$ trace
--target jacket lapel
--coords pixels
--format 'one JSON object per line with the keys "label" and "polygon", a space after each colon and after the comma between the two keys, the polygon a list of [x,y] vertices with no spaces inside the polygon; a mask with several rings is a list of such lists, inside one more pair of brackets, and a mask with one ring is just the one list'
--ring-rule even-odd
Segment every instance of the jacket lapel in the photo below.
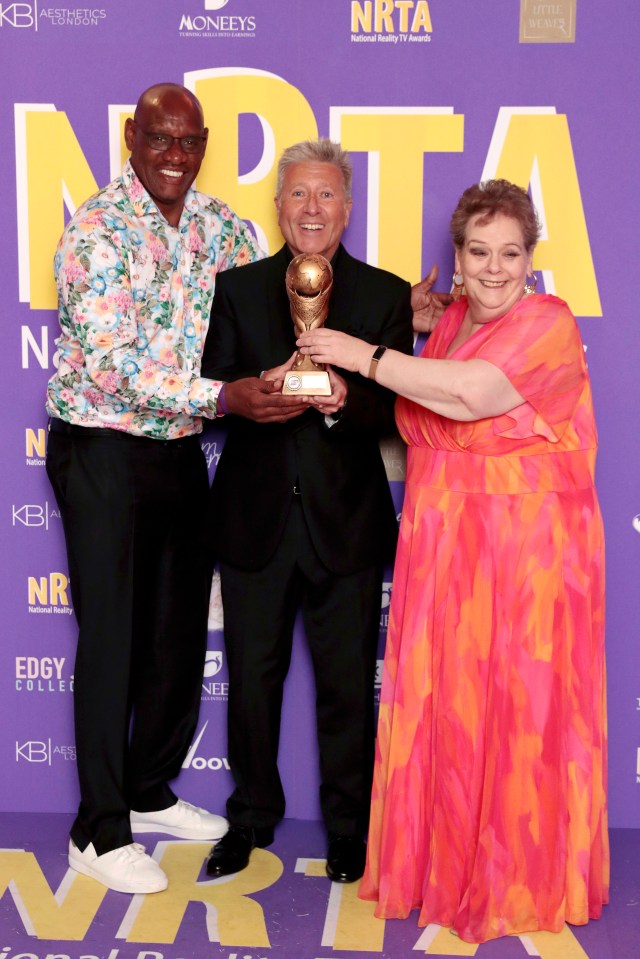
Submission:
{"label": "jacket lapel", "polygon": [[357,289],[358,285],[358,262],[348,253],[341,243],[334,259],[334,281],[331,296],[327,326],[345,332],[352,332],[351,320],[355,313]]}

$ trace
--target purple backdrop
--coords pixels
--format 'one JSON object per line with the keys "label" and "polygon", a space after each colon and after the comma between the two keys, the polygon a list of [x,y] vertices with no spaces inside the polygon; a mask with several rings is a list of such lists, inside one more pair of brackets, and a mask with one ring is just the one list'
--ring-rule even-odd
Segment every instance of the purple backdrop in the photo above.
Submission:
{"label": "purple backdrop", "polygon": [[[284,145],[317,133],[339,139],[352,151],[355,171],[354,212],[345,240],[351,252],[414,280],[434,262],[440,263],[444,289],[453,269],[447,222],[461,189],[485,176],[505,175],[531,188],[546,228],[535,258],[540,287],[566,298],[579,317],[593,383],[600,438],[598,482],[608,536],[608,633],[611,823],[620,827],[640,827],[640,652],[638,648],[640,540],[639,339],[632,300],[637,209],[637,68],[638,4],[629,0],[595,9],[574,2],[542,3],[531,0],[479,4],[461,0],[327,0],[316,7],[293,0],[178,0],[174,3],[110,0],[99,7],[54,9],[34,1],[0,5],[0,140],[5,178],[1,196],[3,281],[2,324],[5,344],[1,523],[4,564],[0,580],[4,627],[0,810],[71,811],[77,803],[71,701],[75,633],[60,523],[44,470],[44,386],[53,366],[56,317],[50,266],[55,243],[69,212],[118,170],[122,161],[121,122],[142,88],[161,80],[185,81],[202,98],[211,132],[209,152],[198,186],[225,198],[274,250],[279,240],[273,214],[274,160]],[[225,757],[226,672],[218,610],[214,603],[200,726],[179,787],[182,796],[219,810],[230,787]],[[284,709],[281,754],[289,817],[314,818],[318,815],[313,686],[303,639],[299,629]],[[385,453],[398,509],[402,499],[402,452],[392,448]],[[203,439],[212,472],[223,441],[223,433],[208,429]],[[381,620],[381,649],[385,638],[387,592]]]}

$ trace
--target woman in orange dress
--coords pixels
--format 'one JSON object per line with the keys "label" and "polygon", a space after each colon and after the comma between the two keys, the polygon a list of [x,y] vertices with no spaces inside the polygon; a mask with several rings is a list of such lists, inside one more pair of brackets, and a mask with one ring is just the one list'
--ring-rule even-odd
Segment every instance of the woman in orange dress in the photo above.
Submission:
{"label": "woman in orange dress", "polygon": [[593,479],[597,441],[589,380],[578,326],[566,303],[552,295],[532,295],[527,281],[539,227],[528,193],[506,181],[494,179],[466,190],[451,220],[457,284],[466,292],[445,311],[419,358],[404,356],[324,328],[297,341],[316,360],[370,375],[399,394],[396,419],[408,447],[407,477],[394,579],[381,699],[367,864],[359,895],[377,902],[377,917],[404,917],[419,908],[419,925],[441,924],[471,943],[537,930],[560,931],[564,922],[581,924],[599,916],[608,896],[604,634],[604,551],[602,521]]}

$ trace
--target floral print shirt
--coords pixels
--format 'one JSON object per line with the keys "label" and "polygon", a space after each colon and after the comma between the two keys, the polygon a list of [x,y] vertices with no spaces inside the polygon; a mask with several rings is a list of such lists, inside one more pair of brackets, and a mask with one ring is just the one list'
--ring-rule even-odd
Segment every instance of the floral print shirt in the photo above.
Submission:
{"label": "floral print shirt", "polygon": [[261,258],[263,254],[246,225],[221,201],[192,190],[188,192],[178,227],[169,226],[127,161],[121,176],[82,205],[65,228],[54,261],[58,293],[61,334],[57,341],[59,364],[47,387],[48,414],[79,426],[110,428],[164,440],[196,434],[202,430],[201,417],[215,418],[220,382],[200,377],[200,363],[217,272]]}

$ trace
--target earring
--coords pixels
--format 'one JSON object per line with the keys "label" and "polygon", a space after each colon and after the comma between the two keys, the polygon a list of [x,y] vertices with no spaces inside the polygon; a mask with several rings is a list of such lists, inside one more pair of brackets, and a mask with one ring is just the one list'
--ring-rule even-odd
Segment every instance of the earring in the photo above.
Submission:
{"label": "earring", "polygon": [[451,295],[453,300],[455,301],[459,300],[462,296],[466,296],[466,291],[463,278],[460,273],[454,273],[452,280]]}
{"label": "earring", "polygon": [[523,295],[528,296],[535,293],[536,288],[537,284],[537,274],[533,273],[530,281],[528,278],[524,286]]}

